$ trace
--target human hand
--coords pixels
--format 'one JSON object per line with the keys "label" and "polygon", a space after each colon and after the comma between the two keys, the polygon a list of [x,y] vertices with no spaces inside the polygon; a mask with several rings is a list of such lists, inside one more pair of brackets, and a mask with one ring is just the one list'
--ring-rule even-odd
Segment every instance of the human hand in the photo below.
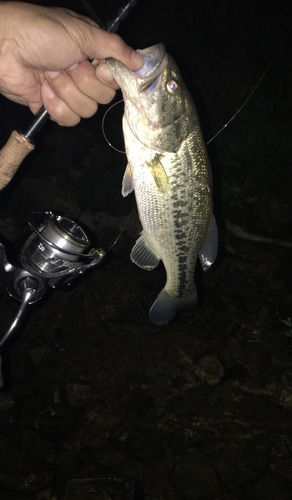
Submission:
{"label": "human hand", "polygon": [[[142,56],[133,50],[117,35],[102,30],[90,19],[65,9],[44,7],[20,2],[0,2],[0,92],[9,99],[29,106],[34,114],[44,105],[51,117],[61,125],[72,126],[77,124],[81,117],[86,118],[92,116],[96,111],[99,104],[106,104],[112,100],[118,87],[104,61],[109,56],[120,60],[130,69],[135,71],[142,67],[144,62]],[[94,64],[90,63],[87,58],[94,59]]]}

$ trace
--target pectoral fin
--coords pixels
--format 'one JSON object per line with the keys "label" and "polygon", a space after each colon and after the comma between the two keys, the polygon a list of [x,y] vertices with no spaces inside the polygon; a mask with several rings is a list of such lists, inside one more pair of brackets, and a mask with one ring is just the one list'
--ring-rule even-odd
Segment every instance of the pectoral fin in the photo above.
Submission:
{"label": "pectoral fin", "polygon": [[122,185],[122,193],[123,197],[125,197],[132,192],[134,188],[133,185],[132,174],[131,169],[129,164],[128,164],[125,171],[123,178]]}
{"label": "pectoral fin", "polygon": [[147,244],[147,241],[143,232],[142,231],[141,235],[136,242],[132,250],[130,257],[133,262],[137,265],[143,269],[148,271],[152,270],[157,267],[160,261],[160,258],[156,256]]}
{"label": "pectoral fin", "polygon": [[158,155],[156,155],[152,162],[147,163],[147,165],[152,175],[158,190],[160,194],[165,194],[168,190],[169,188],[169,184],[167,175]]}
{"label": "pectoral fin", "polygon": [[205,241],[199,253],[200,262],[204,271],[208,270],[209,268],[214,262],[217,256],[218,250],[218,231],[216,221],[214,216],[212,212],[210,223]]}

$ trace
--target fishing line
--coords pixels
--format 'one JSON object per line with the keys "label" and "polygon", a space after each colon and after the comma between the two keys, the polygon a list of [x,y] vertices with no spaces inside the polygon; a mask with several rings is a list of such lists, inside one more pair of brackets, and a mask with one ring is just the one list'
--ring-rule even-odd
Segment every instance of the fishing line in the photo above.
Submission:
{"label": "fishing line", "polygon": [[133,211],[135,207],[132,207],[132,208],[125,221],[122,228],[119,233],[117,237],[114,241],[112,245],[110,247],[106,252],[106,254],[110,251],[117,242],[118,241],[126,226],[130,217],[131,216]]}
{"label": "fishing line", "polygon": [[[234,114],[225,124],[206,144],[207,145],[211,143],[236,117],[241,111],[253,95],[262,81],[279,52],[286,39],[287,38],[292,26],[292,22],[286,33],[266,68],[252,91],[240,107]],[[105,132],[104,125],[105,119],[109,111],[115,106],[124,101],[122,99],[112,105],[105,113],[102,120],[102,132],[105,139],[109,146],[113,148],[117,152],[125,154],[125,152],[117,148],[111,144],[107,137]],[[106,253],[110,251],[117,242],[121,236],[135,207],[133,207],[131,211],[128,215],[124,224],[117,237]]]}
{"label": "fishing line", "polygon": [[[105,133],[104,126],[105,119],[108,113],[113,107],[122,102],[123,102],[123,99],[121,99],[108,108],[103,117],[102,122],[102,132],[105,139],[109,146],[113,148],[116,151],[120,153],[126,154],[125,151],[120,150],[111,144],[107,137]],[[132,208],[126,219],[123,226],[114,242],[106,252],[106,254],[110,251],[117,242],[121,236],[135,207],[132,207]]]}
{"label": "fishing line", "polygon": [[206,145],[210,144],[222,131],[231,123],[240,112],[250,99],[260,84],[269,69],[281,48],[287,37],[291,29],[292,25],[292,24],[291,24],[273,56],[268,65],[261,76],[259,80],[250,94],[243,103],[237,111],[225,124],[207,143],[206,141]]}
{"label": "fishing line", "polygon": [[[292,26],[292,22],[286,33],[275,52],[269,63],[252,91],[243,103],[230,119],[225,123],[213,137],[206,142],[206,145],[210,144],[224,129],[228,127],[228,125],[232,122],[245,106],[251,98],[259,86],[279,52],[286,39],[287,38]],[[120,150],[111,144],[107,138],[104,128],[104,122],[108,112],[115,106],[124,100],[120,100],[109,108],[104,115],[102,122],[102,132],[105,139],[109,145],[111,147],[118,152],[125,154],[125,151]]]}
{"label": "fishing line", "polygon": [[123,100],[123,98],[115,103],[108,109],[107,110],[104,115],[102,121],[102,132],[105,139],[109,146],[115,150],[116,151],[120,153],[126,154],[125,151],[123,151],[117,148],[111,144],[107,137],[105,133],[104,126],[105,119],[109,111],[118,104],[119,104],[124,101]]}

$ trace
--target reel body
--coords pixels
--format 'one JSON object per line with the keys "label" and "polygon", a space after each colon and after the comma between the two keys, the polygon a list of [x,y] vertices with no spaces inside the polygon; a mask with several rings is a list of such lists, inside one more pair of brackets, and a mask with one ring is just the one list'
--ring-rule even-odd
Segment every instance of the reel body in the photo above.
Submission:
{"label": "reel body", "polygon": [[[0,340],[0,349],[5,344],[19,325],[29,305],[33,304],[42,298],[49,286],[54,289],[66,285],[70,285],[74,279],[83,274],[86,270],[99,265],[107,253],[101,248],[89,250],[90,241],[84,230],[74,221],[66,217],[55,215],[51,211],[45,212],[31,212],[28,219],[28,223],[33,232],[28,238],[21,251],[20,257],[21,265],[11,264],[8,260],[4,245],[0,241],[0,268],[8,294],[15,299],[21,302],[18,312],[5,335]],[[41,214],[45,217],[37,228],[31,221],[31,215]],[[4,384],[0,370],[0,387]],[[0,358],[0,368],[1,370],[1,356]]]}

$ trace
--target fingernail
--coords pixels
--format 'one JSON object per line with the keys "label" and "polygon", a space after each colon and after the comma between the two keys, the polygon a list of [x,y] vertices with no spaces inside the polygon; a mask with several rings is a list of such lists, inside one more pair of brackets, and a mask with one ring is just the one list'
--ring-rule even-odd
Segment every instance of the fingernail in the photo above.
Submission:
{"label": "fingernail", "polygon": [[113,76],[110,70],[107,66],[103,65],[99,67],[98,66],[96,72],[96,76],[101,80],[107,82],[111,81],[113,78]]}
{"label": "fingernail", "polygon": [[76,63],[72,65],[68,68],[66,69],[69,71],[71,71],[78,66],[78,63]]}
{"label": "fingernail", "polygon": [[48,78],[54,79],[58,74],[59,76],[60,71],[46,71],[45,75],[50,77]]}
{"label": "fingernail", "polygon": [[44,82],[42,86],[42,92],[45,97],[49,99],[53,98],[55,95],[54,91],[51,88],[47,82]]}
{"label": "fingernail", "polygon": [[131,55],[131,59],[137,66],[142,67],[144,64],[144,60],[141,54],[140,55],[137,51],[133,50]]}

